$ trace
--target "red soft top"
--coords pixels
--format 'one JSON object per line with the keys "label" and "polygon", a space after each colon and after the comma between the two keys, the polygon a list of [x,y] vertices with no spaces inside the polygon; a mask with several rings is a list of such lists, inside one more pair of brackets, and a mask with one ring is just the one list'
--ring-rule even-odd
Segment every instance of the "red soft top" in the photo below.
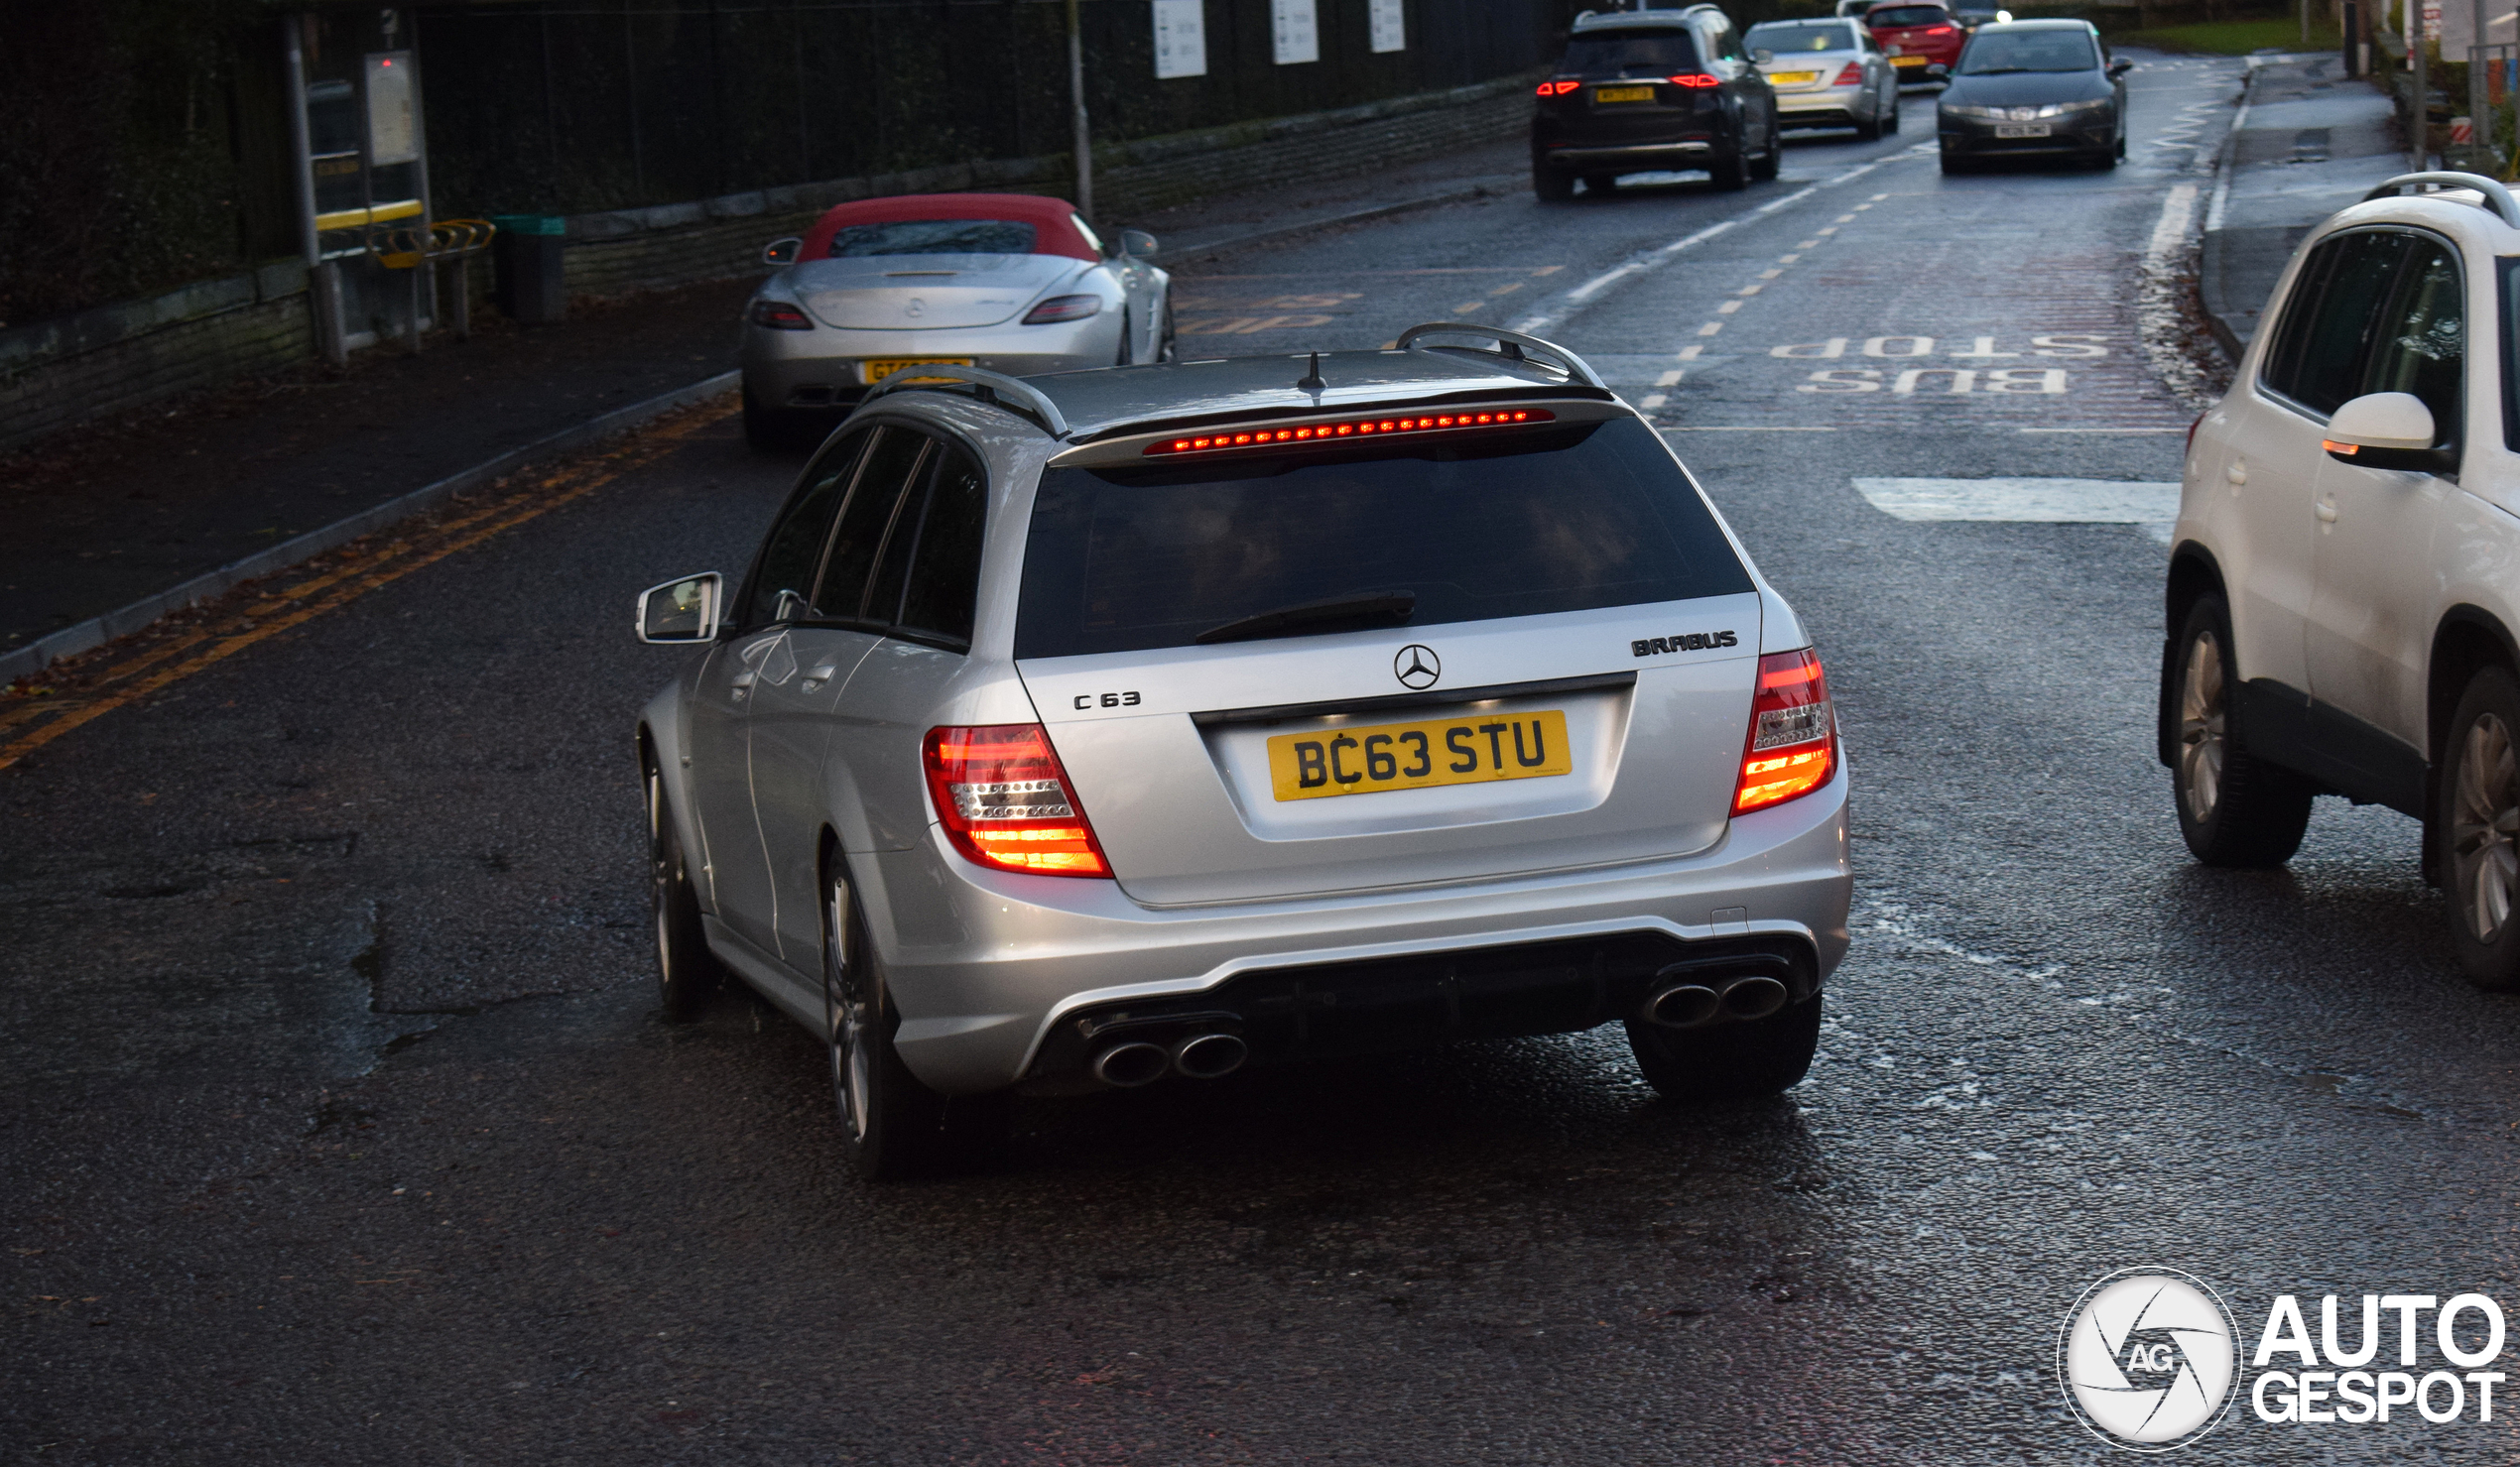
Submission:
{"label": "red soft top", "polygon": [[990,219],[1030,223],[1036,228],[1035,254],[1065,256],[1090,261],[1102,258],[1076,225],[1072,204],[1059,198],[1025,194],[975,193],[936,193],[893,196],[849,202],[834,207],[819,218],[804,238],[798,258],[803,261],[826,258],[835,233],[849,225],[937,219]]}

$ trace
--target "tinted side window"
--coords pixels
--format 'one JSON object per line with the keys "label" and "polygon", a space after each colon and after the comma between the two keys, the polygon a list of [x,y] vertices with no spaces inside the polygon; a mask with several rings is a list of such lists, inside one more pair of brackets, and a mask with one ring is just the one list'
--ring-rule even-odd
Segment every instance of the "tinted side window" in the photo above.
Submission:
{"label": "tinted side window", "polygon": [[856,432],[832,445],[811,469],[778,516],[756,562],[736,624],[747,627],[765,624],[774,619],[781,591],[793,592],[801,599],[808,597],[825,541],[856,462],[873,432]]}
{"label": "tinted side window", "polygon": [[940,454],[937,471],[933,474],[915,549],[908,588],[898,620],[901,627],[968,644],[973,626],[985,517],[986,479],[979,463],[959,447],[948,446]]}
{"label": "tinted side window", "polygon": [[2368,352],[2411,239],[2404,234],[2366,230],[2324,243],[2306,264],[2300,282],[2288,303],[2276,342],[2261,378],[2263,385],[2317,413],[2328,414],[2360,392]]}
{"label": "tinted side window", "polygon": [[917,431],[886,426],[868,454],[837,524],[814,598],[820,617],[852,621],[860,617],[869,577],[901,497],[932,440]]}
{"label": "tinted side window", "polygon": [[2404,392],[2418,397],[2433,412],[2437,444],[2459,441],[2463,386],[2462,376],[2464,345],[2462,286],[2458,264],[2445,244],[2418,237],[2401,280],[2399,292],[2376,337],[2362,392]]}

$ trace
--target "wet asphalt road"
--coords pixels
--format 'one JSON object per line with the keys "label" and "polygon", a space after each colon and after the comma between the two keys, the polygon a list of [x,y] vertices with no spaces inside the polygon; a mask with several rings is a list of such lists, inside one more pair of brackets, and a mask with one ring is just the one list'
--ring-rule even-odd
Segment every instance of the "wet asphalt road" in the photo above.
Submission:
{"label": "wet asphalt road", "polygon": [[[1545,208],[1519,196],[1408,216],[1205,267],[1182,280],[1186,354],[1375,344],[1424,318],[1539,319],[1654,412],[1820,640],[1856,776],[1857,934],[1812,1078],[1778,1102],[1693,1110],[1656,1101],[1613,1031],[1020,1107],[1015,1158],[990,1174],[871,1189],[843,1173],[817,1042],[737,993],[681,1032],[655,1019],[630,725],[670,656],[629,641],[630,594],[677,571],[741,565],[795,464],[749,456],[725,420],[589,494],[95,721],[0,776],[1,1236],[15,1292],[0,1367],[0,1457],[39,1462],[2039,1462],[2108,1455],[2064,1412],[2051,1374],[2058,1325],[2087,1283],[2130,1264],[2182,1267],[2221,1287],[2251,1342],[2274,1291],[2520,1293],[2510,1195],[2520,1008],[2457,981],[2408,820],[2323,800],[2302,856],[2281,874],[2210,873],[2185,859],[2150,744],[2163,546],[2141,526],[1906,523],[1869,506],[1856,476],[2174,479],[2189,416],[2142,349],[2138,270],[2166,202],[2221,127],[2236,67],[2178,61],[2137,72],[2135,157],[2119,172],[1938,176],[1922,97],[1896,139],[1800,145],[1782,183],[1727,197],[1682,183]],[[2242,1409],[2198,1455],[2251,1461],[2507,1460],[2504,1425],[2268,1427]]]}

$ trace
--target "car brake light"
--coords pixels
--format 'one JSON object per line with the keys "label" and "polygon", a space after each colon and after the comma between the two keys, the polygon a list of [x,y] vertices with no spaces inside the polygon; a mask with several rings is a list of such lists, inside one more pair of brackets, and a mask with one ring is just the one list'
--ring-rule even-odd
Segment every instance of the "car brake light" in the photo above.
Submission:
{"label": "car brake light", "polygon": [[750,318],[756,325],[785,330],[805,330],[814,328],[812,321],[797,306],[779,301],[764,299],[754,301],[750,310]]}
{"label": "car brake light", "polygon": [[1848,62],[1831,84],[1838,87],[1860,85],[1863,79],[1863,68],[1861,62]]}
{"label": "car brake light", "polygon": [[1109,877],[1109,867],[1041,724],[933,727],[924,740],[923,757],[933,802],[946,835],[960,853],[977,864],[995,869],[1060,876]]}
{"label": "car brake light", "polygon": [[1023,317],[1023,324],[1056,323],[1082,319],[1098,313],[1102,303],[1098,297],[1091,295],[1071,295],[1048,299],[1035,306]]}
{"label": "car brake light", "polygon": [[1926,29],[1923,34],[1928,37],[1943,37],[1956,34],[1955,28],[1948,25],[1938,25]]}
{"label": "car brake light", "polygon": [[1680,73],[1666,78],[1670,83],[1691,88],[1710,88],[1720,85],[1719,79],[1708,73]]}
{"label": "car brake light", "polygon": [[1578,88],[1581,83],[1577,80],[1559,79],[1540,83],[1537,88],[1537,94],[1542,97],[1562,96]]}
{"label": "car brake light", "polygon": [[1307,425],[1291,428],[1247,429],[1163,439],[1146,447],[1144,457],[1369,436],[1377,437],[1415,432],[1522,426],[1554,422],[1554,415],[1544,410],[1499,410],[1372,418]]}
{"label": "car brake light", "polygon": [[1737,815],[1795,798],[1825,786],[1833,774],[1836,754],[1832,711],[1821,663],[1811,649],[1761,657],[1749,732],[1731,812]]}

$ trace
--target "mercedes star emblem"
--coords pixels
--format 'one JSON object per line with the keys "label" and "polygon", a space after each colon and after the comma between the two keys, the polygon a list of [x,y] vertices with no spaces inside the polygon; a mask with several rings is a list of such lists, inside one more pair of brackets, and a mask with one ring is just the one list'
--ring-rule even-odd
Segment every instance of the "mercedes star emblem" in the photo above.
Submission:
{"label": "mercedes star emblem", "polygon": [[1395,674],[1404,685],[1412,689],[1424,689],[1436,683],[1441,675],[1441,663],[1436,653],[1426,645],[1412,644],[1400,650],[1394,661]]}

